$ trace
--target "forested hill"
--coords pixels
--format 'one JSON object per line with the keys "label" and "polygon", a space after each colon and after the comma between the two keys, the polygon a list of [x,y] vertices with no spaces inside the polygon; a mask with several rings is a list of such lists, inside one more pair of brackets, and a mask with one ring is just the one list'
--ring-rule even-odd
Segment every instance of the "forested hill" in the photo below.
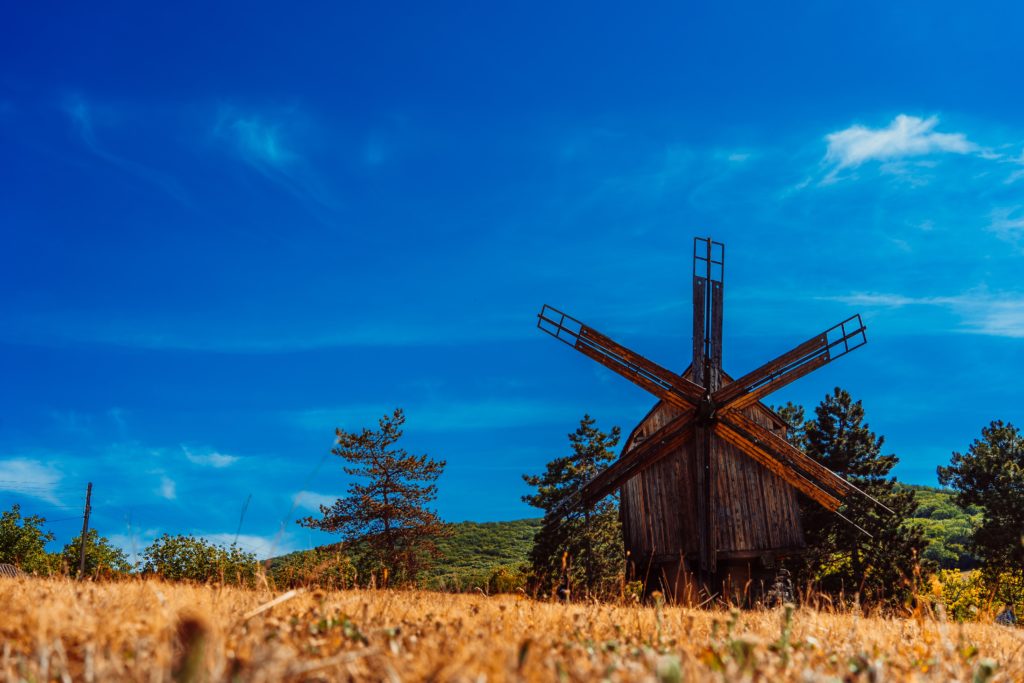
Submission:
{"label": "forested hill", "polygon": [[430,573],[432,578],[463,584],[467,582],[478,585],[486,580],[493,570],[502,566],[512,568],[526,562],[535,535],[541,525],[541,518],[500,522],[477,523],[469,521],[452,524],[454,535],[441,541],[438,545],[444,557]]}
{"label": "forested hill", "polygon": [[[541,519],[524,519],[512,521],[479,523],[469,521],[452,524],[453,535],[441,541],[439,547],[443,557],[429,573],[430,584],[464,588],[476,585],[486,585],[488,577],[499,567],[514,568],[526,562],[533,539],[541,524]],[[949,492],[926,486],[908,486],[916,491],[920,507],[917,515],[910,522],[922,525],[930,542],[924,556],[943,568],[969,568],[975,565],[966,548],[972,526],[980,521],[980,511],[972,509],[966,512],[954,505]],[[276,564],[285,558],[276,558],[272,563]]]}
{"label": "forested hill", "polygon": [[930,543],[924,554],[926,558],[933,561],[941,568],[956,568],[965,569],[974,567],[976,562],[967,549],[973,527],[981,522],[981,510],[973,507],[965,511],[955,505],[952,501],[952,492],[925,486],[906,485],[916,492],[919,505],[918,513],[910,521],[923,527]]}

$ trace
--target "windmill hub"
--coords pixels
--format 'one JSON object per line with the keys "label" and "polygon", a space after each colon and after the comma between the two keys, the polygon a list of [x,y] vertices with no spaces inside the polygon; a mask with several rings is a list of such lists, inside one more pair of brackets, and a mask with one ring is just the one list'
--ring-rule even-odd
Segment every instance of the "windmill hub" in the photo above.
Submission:
{"label": "windmill hub", "polygon": [[703,423],[710,424],[715,420],[717,407],[711,395],[706,392],[696,407],[696,419]]}

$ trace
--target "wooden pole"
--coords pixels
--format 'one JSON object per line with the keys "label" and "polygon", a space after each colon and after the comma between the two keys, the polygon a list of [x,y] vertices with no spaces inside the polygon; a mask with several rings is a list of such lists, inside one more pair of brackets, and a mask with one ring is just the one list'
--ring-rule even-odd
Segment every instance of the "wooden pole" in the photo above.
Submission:
{"label": "wooden pole", "polygon": [[87,494],[84,512],[83,527],[81,536],[80,551],[79,578],[83,578],[85,571],[85,551],[86,547],[88,526],[91,509],[91,501],[92,481],[87,484]]}

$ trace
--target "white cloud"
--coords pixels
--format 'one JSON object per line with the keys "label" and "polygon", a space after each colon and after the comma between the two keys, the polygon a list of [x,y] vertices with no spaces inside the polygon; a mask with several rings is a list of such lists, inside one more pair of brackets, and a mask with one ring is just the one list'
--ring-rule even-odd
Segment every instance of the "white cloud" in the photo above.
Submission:
{"label": "white cloud", "polygon": [[332,506],[337,499],[335,495],[324,494],[311,491],[302,490],[296,493],[293,499],[295,508],[308,510],[319,514],[321,505],[328,507]]}
{"label": "white cloud", "polygon": [[161,475],[160,485],[157,492],[160,496],[168,500],[174,500],[176,497],[176,486],[175,481],[165,475]]}
{"label": "white cloud", "polygon": [[224,468],[229,466],[239,460],[240,457],[212,451],[205,453],[196,453],[183,446],[182,448],[188,460],[194,464],[216,468]]}
{"label": "white cloud", "polygon": [[204,539],[213,544],[223,546],[229,546],[235,542],[243,550],[254,553],[258,559],[264,559],[285,554],[292,552],[299,548],[289,535],[284,532],[268,536],[262,536],[249,534],[219,533],[200,534]]}
{"label": "white cloud", "polygon": [[265,167],[284,168],[298,160],[298,155],[287,146],[283,138],[282,124],[269,122],[257,116],[240,116],[230,114],[223,116],[216,130],[233,142],[239,155],[246,161],[261,170]]}
{"label": "white cloud", "polygon": [[1000,337],[1024,338],[1024,293],[1009,293],[993,294],[983,290],[975,290],[952,296],[916,297],[886,293],[855,293],[848,295],[824,298],[857,306],[896,309],[914,306],[936,307],[948,310],[960,319],[960,332]]}
{"label": "white cloud", "polygon": [[145,550],[161,533],[161,529],[150,528],[139,531],[128,528],[126,533],[117,533],[105,534],[112,545],[121,549],[126,553],[130,562],[134,564],[141,561]]}
{"label": "white cloud", "polygon": [[1024,240],[1024,207],[1020,206],[998,208],[992,212],[989,230],[1002,239],[1011,242],[1018,242]]}
{"label": "white cloud", "polygon": [[832,164],[835,169],[855,167],[870,161],[890,161],[939,153],[966,154],[979,151],[978,146],[968,140],[964,133],[941,133],[934,130],[940,120],[935,116],[925,119],[900,113],[886,128],[873,129],[858,125],[826,135],[828,146],[825,161]]}
{"label": "white cloud", "polygon": [[0,490],[24,494],[57,505],[62,504],[56,495],[56,488],[61,479],[61,473],[55,468],[36,460],[21,458],[13,458],[0,461]]}
{"label": "white cloud", "polygon": [[243,113],[226,107],[221,111],[212,134],[227,144],[235,156],[267,179],[287,191],[317,219],[328,225],[333,224],[333,214],[337,207],[333,195],[321,182],[306,158],[297,151],[295,141],[309,124],[298,110],[278,111],[273,117],[256,113]]}

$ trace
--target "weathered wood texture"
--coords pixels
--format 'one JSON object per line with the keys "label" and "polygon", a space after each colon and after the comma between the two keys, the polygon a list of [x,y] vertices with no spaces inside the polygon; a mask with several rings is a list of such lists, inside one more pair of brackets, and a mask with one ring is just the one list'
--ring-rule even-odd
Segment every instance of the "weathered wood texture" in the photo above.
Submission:
{"label": "weathered wood texture", "polygon": [[690,378],[694,383],[703,386],[704,380],[706,333],[706,290],[707,280],[702,277],[694,276],[693,281],[693,343],[692,362],[689,370]]}
{"label": "weathered wood texture", "polygon": [[[700,556],[700,528],[711,528],[718,561],[740,556],[747,558],[798,551],[804,546],[795,490],[778,476],[717,435],[711,433],[709,441],[713,465],[711,469],[709,519],[705,520],[701,510],[703,498],[698,460],[700,450],[693,445],[699,431],[695,429],[695,437],[674,446],[654,464],[625,481],[621,489],[621,511],[626,548],[635,562],[666,561],[673,557],[697,560]],[[680,415],[679,408],[660,401],[631,434],[623,449],[624,458],[649,435]],[[773,413],[760,403],[743,409],[744,416],[779,435],[784,435],[784,426]]]}

